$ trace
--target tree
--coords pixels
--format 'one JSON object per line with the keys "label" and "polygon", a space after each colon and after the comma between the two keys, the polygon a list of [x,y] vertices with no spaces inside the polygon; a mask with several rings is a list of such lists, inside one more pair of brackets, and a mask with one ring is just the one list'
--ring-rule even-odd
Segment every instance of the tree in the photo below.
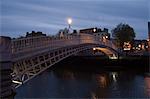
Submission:
{"label": "tree", "polygon": [[116,45],[117,43],[118,47],[121,47],[122,49],[124,42],[130,42],[132,44],[133,41],[135,37],[135,33],[133,28],[127,24],[126,24],[121,23],[117,25],[117,27],[112,30],[112,35],[115,39],[116,41]]}

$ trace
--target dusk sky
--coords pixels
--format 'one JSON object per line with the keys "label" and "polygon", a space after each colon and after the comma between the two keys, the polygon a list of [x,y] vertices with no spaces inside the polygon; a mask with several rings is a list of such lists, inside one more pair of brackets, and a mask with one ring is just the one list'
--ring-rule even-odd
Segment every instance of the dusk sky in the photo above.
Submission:
{"label": "dusk sky", "polygon": [[59,29],[63,29],[66,27],[68,27],[67,22],[67,18],[70,17],[74,20],[73,21],[72,28],[77,30],[87,28],[94,27],[107,28],[111,31],[116,25],[122,22],[122,23],[126,23],[133,27],[135,30],[137,39],[147,39],[148,32],[148,28],[147,24],[150,19],[150,0],[0,0],[1,12],[0,16],[1,18],[0,23],[1,31],[1,35],[15,37],[24,36],[26,32],[37,31],[41,31],[47,34],[48,35],[52,35],[57,33]]}

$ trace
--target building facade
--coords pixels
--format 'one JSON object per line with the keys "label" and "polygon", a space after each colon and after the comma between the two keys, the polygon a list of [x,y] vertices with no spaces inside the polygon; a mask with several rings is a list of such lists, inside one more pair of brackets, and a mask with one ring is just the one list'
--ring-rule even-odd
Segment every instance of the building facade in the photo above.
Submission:
{"label": "building facade", "polygon": [[32,31],[31,33],[27,32],[26,35],[26,37],[34,37],[37,36],[35,37],[40,36],[46,36],[46,34],[42,34],[44,33],[37,31],[39,32]]}
{"label": "building facade", "polygon": [[105,40],[110,39],[110,33],[109,33],[107,28],[104,28],[103,30],[99,28],[95,27],[96,28],[90,28],[79,30],[79,33],[84,33],[94,35],[97,39],[101,40]]}
{"label": "building facade", "polygon": [[148,22],[148,40],[149,52],[150,50],[150,22]]}

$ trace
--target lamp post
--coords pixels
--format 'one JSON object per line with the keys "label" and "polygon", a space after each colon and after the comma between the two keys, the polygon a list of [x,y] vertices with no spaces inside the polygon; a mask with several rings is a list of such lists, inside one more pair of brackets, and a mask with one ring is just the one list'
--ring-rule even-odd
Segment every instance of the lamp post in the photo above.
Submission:
{"label": "lamp post", "polygon": [[69,18],[68,18],[67,22],[68,20],[69,30],[71,28],[72,20],[73,19]]}

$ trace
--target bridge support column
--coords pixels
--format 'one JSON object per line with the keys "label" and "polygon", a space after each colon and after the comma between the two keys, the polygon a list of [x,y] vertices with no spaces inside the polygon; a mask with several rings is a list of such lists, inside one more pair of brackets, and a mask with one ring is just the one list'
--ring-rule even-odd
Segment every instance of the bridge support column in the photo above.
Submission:
{"label": "bridge support column", "polygon": [[0,88],[1,86],[0,93],[0,98],[14,98],[15,93],[14,91],[14,87],[12,85],[12,79],[11,75],[12,69],[11,71],[12,67],[12,63],[11,54],[12,56],[11,51],[11,38],[9,37],[0,36],[0,57],[1,55],[0,60],[0,74],[1,72],[0,81],[1,79]]}

